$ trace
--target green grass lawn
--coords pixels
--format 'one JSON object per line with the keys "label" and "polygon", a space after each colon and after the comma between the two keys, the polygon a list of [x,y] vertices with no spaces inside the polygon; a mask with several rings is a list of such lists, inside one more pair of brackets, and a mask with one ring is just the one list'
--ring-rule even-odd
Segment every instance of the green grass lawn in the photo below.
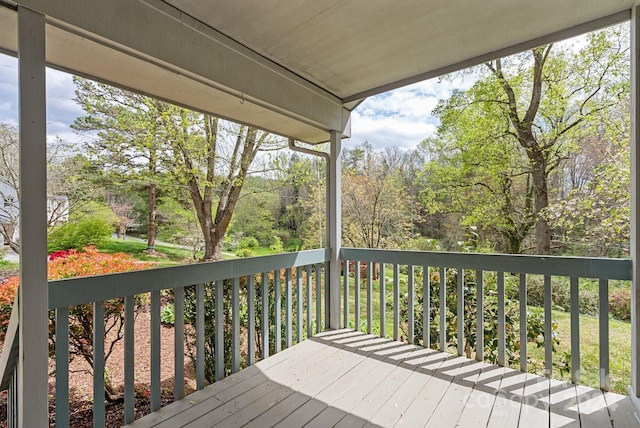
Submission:
{"label": "green grass lawn", "polygon": [[126,240],[111,238],[97,247],[100,251],[108,253],[122,252],[130,255],[139,260],[154,262],[160,267],[180,265],[193,260],[193,252],[189,250],[170,246],[156,245],[155,248],[157,255],[150,254],[146,252],[147,246],[145,242],[134,240]]}
{"label": "green grass lawn", "polygon": [[[625,394],[630,383],[631,359],[631,323],[609,319],[610,377],[611,390],[617,392]],[[598,334],[599,330],[598,317],[580,316],[580,342],[581,364],[580,376],[582,384],[599,389],[599,341]],[[556,356],[563,352],[570,352],[570,314],[562,311],[553,311],[553,318],[558,324],[558,336],[560,343],[557,349]],[[529,344],[529,354],[540,362],[544,362],[544,348],[536,348],[535,345]],[[566,373],[562,375],[555,369],[552,377],[569,381],[570,375]]]}

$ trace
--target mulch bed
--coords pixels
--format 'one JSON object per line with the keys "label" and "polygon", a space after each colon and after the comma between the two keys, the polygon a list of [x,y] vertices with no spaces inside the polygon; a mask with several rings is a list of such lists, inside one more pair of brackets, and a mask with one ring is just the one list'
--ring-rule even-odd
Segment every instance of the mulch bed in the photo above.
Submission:
{"label": "mulch bed", "polygon": [[[93,427],[93,376],[89,364],[77,355],[69,365],[70,374],[69,378],[70,392],[70,427]],[[150,383],[150,316],[146,311],[137,315],[135,326],[135,349],[134,370],[136,382],[136,394],[135,405],[136,419],[150,413],[150,404],[148,398],[148,391]],[[174,348],[174,331],[172,327],[163,326],[161,330],[161,353],[162,405],[166,405],[173,401]],[[116,345],[112,354],[107,361],[107,374],[116,388],[121,388],[124,381],[124,344],[122,339]],[[124,404],[121,400],[116,402],[105,404],[105,427],[121,427],[123,423]],[[187,393],[194,390],[195,380],[189,357],[185,356],[185,377],[185,386]],[[50,406],[49,413],[51,426],[55,426],[55,383],[50,381],[49,386]],[[6,391],[0,394],[0,428],[7,427],[6,414]],[[52,362],[49,368],[54,368]]]}

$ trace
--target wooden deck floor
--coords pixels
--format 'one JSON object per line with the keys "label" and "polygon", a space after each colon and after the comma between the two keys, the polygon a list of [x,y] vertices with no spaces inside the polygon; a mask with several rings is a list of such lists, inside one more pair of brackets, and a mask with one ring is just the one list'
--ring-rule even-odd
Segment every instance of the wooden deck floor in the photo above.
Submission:
{"label": "wooden deck floor", "polygon": [[640,426],[633,413],[633,405],[627,397],[541,377],[347,330],[325,332],[290,348],[145,417],[130,425],[134,427],[310,427],[412,427],[425,426],[441,428],[454,427],[636,427]]}

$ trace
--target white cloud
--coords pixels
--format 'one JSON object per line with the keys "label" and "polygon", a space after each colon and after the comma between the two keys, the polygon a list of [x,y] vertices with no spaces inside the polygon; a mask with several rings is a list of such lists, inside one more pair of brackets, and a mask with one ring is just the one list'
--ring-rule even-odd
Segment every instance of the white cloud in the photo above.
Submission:
{"label": "white cloud", "polygon": [[[80,139],[69,126],[75,118],[83,114],[82,109],[73,100],[75,87],[70,74],[47,68],[46,79],[47,109],[47,140],[51,140],[57,137],[69,142],[76,142]],[[9,123],[18,126],[18,66],[17,59],[9,56],[0,54],[0,121]]]}
{"label": "white cloud", "polygon": [[436,131],[439,122],[431,113],[440,100],[448,98],[454,88],[468,88],[471,80],[458,75],[446,80],[432,79],[372,97],[364,101],[352,114],[352,136],[347,146],[359,144],[367,140],[374,148],[379,149],[389,146],[397,146],[404,149],[413,148]]}

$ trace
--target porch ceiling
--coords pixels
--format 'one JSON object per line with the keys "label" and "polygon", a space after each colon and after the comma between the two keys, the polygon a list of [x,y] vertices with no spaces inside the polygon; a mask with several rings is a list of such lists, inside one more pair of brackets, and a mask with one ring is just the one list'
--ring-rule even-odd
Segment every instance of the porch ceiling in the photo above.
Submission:
{"label": "porch ceiling", "polygon": [[[304,0],[282,3],[260,0],[229,1],[225,0],[84,0],[0,0],[0,4],[22,5],[47,15],[47,60],[52,66],[115,84],[311,143],[326,141],[329,129],[349,132],[349,113],[364,97],[550,41],[570,36],[628,18],[634,0],[490,0],[471,2],[464,0],[408,0],[400,2],[385,0]],[[16,52],[16,12],[0,6],[0,51]]]}

